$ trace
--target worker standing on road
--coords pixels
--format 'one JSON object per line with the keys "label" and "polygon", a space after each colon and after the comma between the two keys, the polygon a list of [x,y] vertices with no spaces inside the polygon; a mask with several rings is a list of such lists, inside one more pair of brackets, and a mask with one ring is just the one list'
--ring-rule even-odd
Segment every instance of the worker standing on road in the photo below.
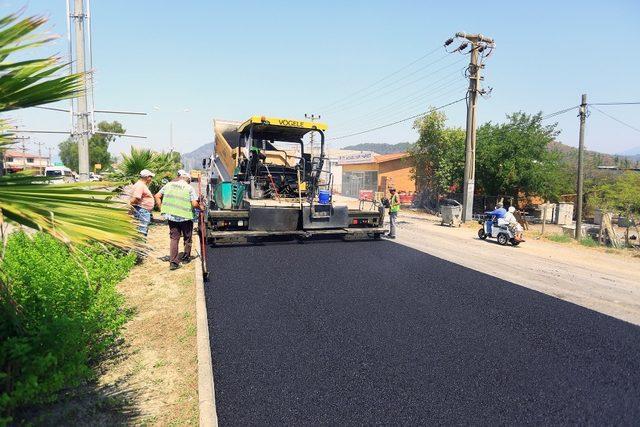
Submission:
{"label": "worker standing on road", "polygon": [[[183,170],[178,170],[178,178],[166,184],[154,197],[164,217],[168,220],[170,235],[170,253],[169,258],[171,271],[180,268],[180,263],[187,263],[191,261],[191,251],[193,231],[194,208],[199,207],[198,195],[190,184],[190,174]],[[179,242],[181,235],[184,242],[184,254],[179,258]]]}
{"label": "worker standing on road", "polygon": [[130,200],[129,202],[133,210],[134,217],[138,220],[138,232],[139,232],[146,237],[148,232],[148,227],[151,221],[152,211],[154,207],[154,198],[148,187],[152,180],[155,174],[145,168],[139,173],[140,178],[132,187]]}
{"label": "worker standing on road", "polygon": [[396,237],[397,219],[398,213],[400,210],[400,201],[395,188],[392,187],[388,189],[391,195],[389,202],[389,206],[390,228],[389,232],[386,236],[394,240]]}

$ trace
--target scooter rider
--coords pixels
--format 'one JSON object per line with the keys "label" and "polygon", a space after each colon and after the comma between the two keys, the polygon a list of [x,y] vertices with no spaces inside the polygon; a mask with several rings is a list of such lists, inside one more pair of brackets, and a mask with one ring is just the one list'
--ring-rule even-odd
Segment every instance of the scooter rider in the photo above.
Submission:
{"label": "scooter rider", "polygon": [[486,212],[487,215],[491,215],[493,220],[489,223],[490,225],[489,230],[488,230],[490,235],[491,234],[492,228],[494,221],[497,225],[499,220],[504,218],[507,212],[503,207],[503,203],[499,202],[496,204],[496,208],[492,211],[488,212]]}
{"label": "scooter rider", "polygon": [[504,219],[507,224],[514,234],[515,238],[518,242],[524,242],[523,235],[523,228],[518,222],[514,214],[516,210],[514,206],[510,206],[504,218]]}

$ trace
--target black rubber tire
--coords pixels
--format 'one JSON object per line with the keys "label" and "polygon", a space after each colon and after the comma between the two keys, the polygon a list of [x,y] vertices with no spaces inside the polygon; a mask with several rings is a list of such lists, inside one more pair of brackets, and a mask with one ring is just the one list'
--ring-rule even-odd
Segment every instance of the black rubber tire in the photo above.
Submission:
{"label": "black rubber tire", "polygon": [[373,239],[376,240],[381,240],[381,233],[373,233]]}
{"label": "black rubber tire", "polygon": [[502,245],[503,246],[510,242],[508,241],[510,240],[507,234],[503,233],[499,233],[501,234],[498,234],[497,239],[498,244]]}
{"label": "black rubber tire", "polygon": [[487,234],[485,233],[484,228],[482,228],[478,230],[478,236],[481,240],[485,240],[487,238]]}

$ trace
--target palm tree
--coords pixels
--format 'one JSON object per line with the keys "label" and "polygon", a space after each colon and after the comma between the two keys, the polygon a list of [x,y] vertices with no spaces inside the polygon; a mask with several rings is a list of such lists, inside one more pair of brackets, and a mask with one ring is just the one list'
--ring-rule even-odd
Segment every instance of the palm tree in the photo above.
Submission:
{"label": "palm tree", "polygon": [[[64,241],[74,243],[97,240],[123,247],[129,247],[134,244],[136,234],[126,210],[113,197],[115,193],[90,188],[85,184],[51,185],[41,178],[22,176],[0,177],[0,227],[4,227],[3,219],[47,232]],[[0,19],[0,112],[35,106],[70,98],[78,95],[83,88],[83,74],[71,74],[60,77],[55,75],[67,66],[57,57],[12,61],[8,58],[13,53],[45,44],[51,41],[54,37],[39,36],[34,33],[47,21],[44,17],[22,17],[12,14]],[[0,150],[14,142],[8,120],[3,118],[0,122]]]}
{"label": "palm tree", "polygon": [[132,147],[129,154],[122,154],[123,160],[118,166],[116,171],[112,176],[114,179],[132,182],[138,179],[140,172],[144,169],[148,169],[156,174],[149,188],[154,193],[159,190],[163,180],[175,178],[177,170],[182,167],[181,158],[179,153],[173,151],[167,152],[155,152],[145,148],[141,149]]}

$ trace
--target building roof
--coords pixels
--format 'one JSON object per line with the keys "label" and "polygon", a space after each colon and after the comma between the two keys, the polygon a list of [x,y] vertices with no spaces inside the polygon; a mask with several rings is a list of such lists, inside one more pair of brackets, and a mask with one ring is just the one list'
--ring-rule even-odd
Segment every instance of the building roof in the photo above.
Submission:
{"label": "building roof", "polygon": [[23,152],[22,151],[7,149],[9,150],[5,150],[4,155],[5,159],[6,157],[29,158],[37,158],[46,159],[49,157],[45,156],[39,156],[36,154],[31,153],[27,152],[23,154]]}
{"label": "building roof", "polygon": [[381,163],[399,159],[404,158],[409,156],[409,152],[402,152],[400,153],[395,153],[380,155],[378,155],[374,157],[375,163]]}

